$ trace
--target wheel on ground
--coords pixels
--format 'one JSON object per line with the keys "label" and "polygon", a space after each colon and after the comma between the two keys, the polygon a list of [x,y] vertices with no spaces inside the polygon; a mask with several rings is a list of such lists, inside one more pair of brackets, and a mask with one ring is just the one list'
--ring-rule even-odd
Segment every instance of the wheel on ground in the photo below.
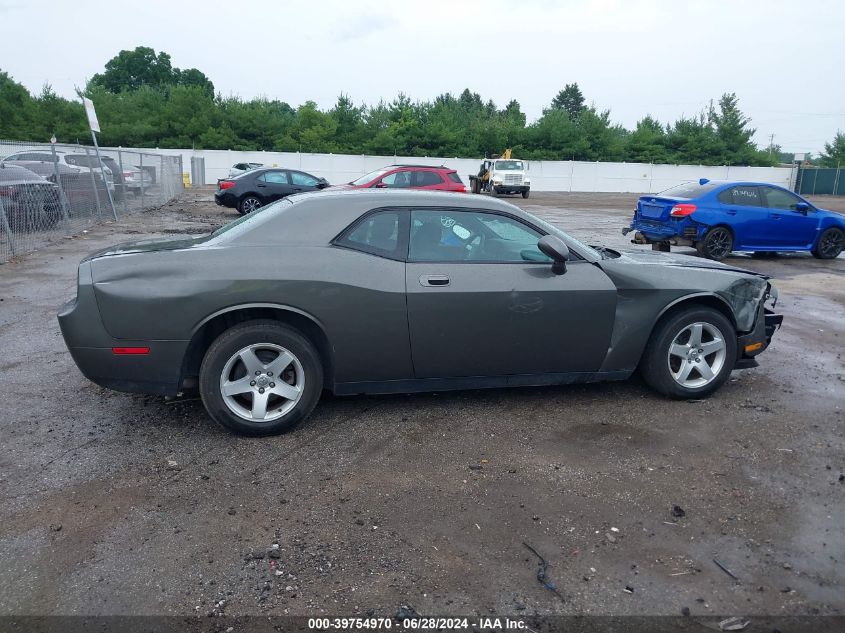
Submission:
{"label": "wheel on ground", "polygon": [[647,345],[640,364],[640,372],[647,383],[658,392],[674,398],[703,397],[714,393],[728,378],[736,362],[736,338],[734,326],[722,313],[710,308],[697,306],[679,310],[668,315],[658,323]]}
{"label": "wheel on ground", "polygon": [[835,227],[831,227],[824,231],[819,238],[815,247],[812,251],[813,256],[820,259],[833,259],[839,256],[845,248],[845,231]]}
{"label": "wheel on ground", "polygon": [[733,233],[727,228],[722,226],[718,226],[710,229],[706,232],[702,240],[696,244],[696,248],[701,255],[709,259],[720,261],[729,255],[733,249]]}
{"label": "wheel on ground", "polygon": [[489,190],[491,194],[495,197],[496,197],[500,194],[499,193],[496,188],[491,182]]}
{"label": "wheel on ground", "polygon": [[522,191],[522,197],[525,199],[529,198],[530,190],[526,190]]}
{"label": "wheel on ground", "polygon": [[239,202],[238,210],[242,215],[250,213],[261,207],[262,203],[260,199],[254,196],[246,196]]}
{"label": "wheel on ground", "polygon": [[201,366],[199,380],[200,395],[209,415],[225,428],[243,435],[260,436],[277,434],[290,429],[303,420],[312,412],[318,401],[323,387],[323,374],[321,361],[313,345],[299,331],[272,320],[256,320],[234,326],[219,336],[207,350]]}
{"label": "wheel on ground", "polygon": [[471,181],[471,190],[473,194],[479,194],[480,192],[480,181],[477,179],[475,179]]}

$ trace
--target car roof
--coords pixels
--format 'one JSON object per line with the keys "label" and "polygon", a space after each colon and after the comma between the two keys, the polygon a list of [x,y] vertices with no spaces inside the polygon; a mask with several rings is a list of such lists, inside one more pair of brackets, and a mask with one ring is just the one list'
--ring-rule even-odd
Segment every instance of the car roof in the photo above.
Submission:
{"label": "car roof", "polygon": [[308,199],[320,200],[339,198],[366,204],[373,203],[379,206],[428,206],[461,207],[503,211],[511,213],[524,213],[520,208],[503,200],[487,196],[472,195],[463,193],[434,190],[402,189],[339,188],[296,194],[287,197],[292,202]]}
{"label": "car roof", "polygon": [[407,168],[430,169],[435,170],[456,171],[443,165],[438,166],[417,164],[394,164],[386,167],[383,169],[392,168]]}

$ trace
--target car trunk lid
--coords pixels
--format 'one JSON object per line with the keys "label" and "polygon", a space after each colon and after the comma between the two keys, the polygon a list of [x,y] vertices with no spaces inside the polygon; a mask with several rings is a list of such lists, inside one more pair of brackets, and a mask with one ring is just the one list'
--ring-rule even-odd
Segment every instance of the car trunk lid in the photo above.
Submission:
{"label": "car trunk lid", "polygon": [[636,214],[638,219],[642,218],[648,220],[669,221],[671,209],[677,204],[681,202],[685,202],[689,199],[683,198],[671,198],[661,197],[645,196],[638,199]]}

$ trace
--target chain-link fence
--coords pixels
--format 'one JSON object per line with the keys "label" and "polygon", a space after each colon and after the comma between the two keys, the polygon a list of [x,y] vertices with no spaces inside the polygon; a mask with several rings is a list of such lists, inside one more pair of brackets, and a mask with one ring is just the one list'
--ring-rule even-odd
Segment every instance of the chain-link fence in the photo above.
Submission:
{"label": "chain-link fence", "polygon": [[172,156],[110,148],[100,148],[99,153],[91,146],[0,141],[0,263],[66,236],[78,233],[90,225],[118,218],[122,215],[150,209],[170,200],[183,190],[181,158]]}

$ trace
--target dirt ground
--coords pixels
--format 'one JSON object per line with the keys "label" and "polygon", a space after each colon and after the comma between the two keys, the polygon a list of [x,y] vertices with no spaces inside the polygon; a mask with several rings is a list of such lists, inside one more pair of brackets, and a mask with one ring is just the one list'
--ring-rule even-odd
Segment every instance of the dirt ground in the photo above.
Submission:
{"label": "dirt ground", "polygon": [[[236,215],[211,203],[210,190],[195,190],[163,208],[97,227],[0,268],[0,614],[227,614],[371,615],[390,617],[404,604],[424,615],[630,614],[769,615],[843,614],[845,610],[845,314],[845,255],[828,263],[803,255],[770,258],[732,257],[730,262],[770,274],[780,290],[785,323],[757,369],[736,371],[723,389],[706,401],[674,402],[655,395],[636,378],[624,383],[380,397],[324,397],[311,419],[291,434],[267,439],[236,438],[210,422],[199,401],[177,401],[105,391],[84,379],[67,353],[55,317],[58,307],[75,293],[77,263],[86,253],[120,241],[170,234],[204,232]],[[588,242],[635,249],[619,232],[631,215],[636,195],[534,194],[523,206]],[[547,559],[550,590],[537,581],[538,561],[525,542]],[[819,199],[821,205],[845,210],[844,199]]]}

